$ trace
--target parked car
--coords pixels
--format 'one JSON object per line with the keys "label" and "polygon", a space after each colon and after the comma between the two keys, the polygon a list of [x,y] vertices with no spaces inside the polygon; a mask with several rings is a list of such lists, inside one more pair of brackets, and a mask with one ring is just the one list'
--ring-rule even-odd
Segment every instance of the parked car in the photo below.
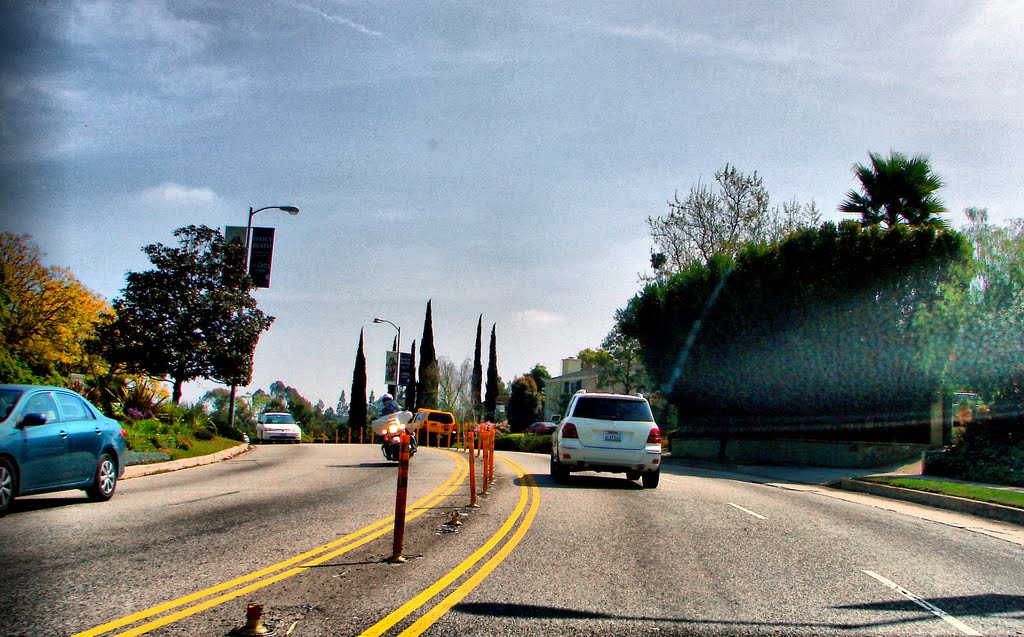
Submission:
{"label": "parked car", "polygon": [[117,481],[124,471],[124,455],[127,448],[124,431],[120,423],[103,415],[96,407],[78,393],[59,387],[29,385],[0,385],[0,516],[6,512],[14,498],[18,496],[82,488],[91,500],[108,501],[115,492]]}
{"label": "parked car", "polygon": [[283,441],[297,444],[301,442],[302,431],[300,427],[291,414],[275,412],[261,414],[256,426],[256,438],[258,443]]}
{"label": "parked car", "polygon": [[532,424],[526,428],[525,433],[543,435],[552,433],[558,426],[553,422],[547,421],[540,421]]}
{"label": "parked car", "polygon": [[552,440],[552,454],[550,460],[550,473],[555,482],[561,483],[567,480],[571,472],[589,471],[625,473],[628,480],[641,479],[644,488],[656,488],[660,480],[661,436],[647,400],[641,395],[632,396],[616,394],[588,393],[581,389],[571,399],[564,418],[559,421]]}

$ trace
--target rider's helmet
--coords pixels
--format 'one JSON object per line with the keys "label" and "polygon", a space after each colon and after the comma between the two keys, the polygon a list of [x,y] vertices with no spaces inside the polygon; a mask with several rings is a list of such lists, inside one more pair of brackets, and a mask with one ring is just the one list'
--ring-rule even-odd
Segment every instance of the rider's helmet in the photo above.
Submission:
{"label": "rider's helmet", "polygon": [[387,401],[393,400],[393,396],[388,393],[385,393],[382,397],[382,401],[386,402]]}

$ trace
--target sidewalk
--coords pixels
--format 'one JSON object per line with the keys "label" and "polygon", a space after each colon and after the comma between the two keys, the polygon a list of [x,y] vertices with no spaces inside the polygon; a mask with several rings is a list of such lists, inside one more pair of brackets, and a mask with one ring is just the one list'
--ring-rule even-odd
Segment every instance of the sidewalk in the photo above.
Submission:
{"label": "sidewalk", "polygon": [[121,479],[128,479],[174,471],[187,468],[211,464],[232,458],[251,449],[251,445],[246,442],[237,446],[213,454],[163,462],[127,466]]}
{"label": "sidewalk", "polygon": [[[1003,505],[867,482],[859,479],[874,476],[920,478],[927,479],[932,477],[921,475],[922,461],[902,465],[869,469],[850,468],[719,464],[703,461],[665,458],[673,464],[702,468],[739,474],[749,477],[758,482],[777,482],[814,485],[870,494],[1002,521],[1024,526],[1024,510]],[[979,486],[1017,491],[1024,491],[1020,488],[967,482],[944,478],[940,480],[947,482],[958,482]]]}

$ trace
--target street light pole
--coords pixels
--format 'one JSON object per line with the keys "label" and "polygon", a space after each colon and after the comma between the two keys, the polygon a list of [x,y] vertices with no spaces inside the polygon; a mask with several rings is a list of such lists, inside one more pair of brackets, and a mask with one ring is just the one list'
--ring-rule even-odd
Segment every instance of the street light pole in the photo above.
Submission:
{"label": "street light pole", "polygon": [[[288,205],[284,206],[268,206],[257,209],[250,207],[249,211],[245,237],[245,242],[243,267],[244,275],[248,276],[249,264],[249,258],[252,223],[253,216],[262,211],[272,209],[277,209],[286,212],[291,215],[299,215],[300,209],[295,206]],[[229,420],[229,428],[234,429],[235,413],[235,404],[237,385],[233,382],[230,387]]]}
{"label": "street light pole", "polygon": [[[401,328],[392,322],[386,319],[374,318],[372,323],[377,324],[387,323],[397,330],[396,348],[398,355],[398,371],[399,377],[395,380],[400,381],[401,367]],[[391,390],[396,401],[397,401],[397,396],[398,388],[402,386],[399,384],[390,386]]]}

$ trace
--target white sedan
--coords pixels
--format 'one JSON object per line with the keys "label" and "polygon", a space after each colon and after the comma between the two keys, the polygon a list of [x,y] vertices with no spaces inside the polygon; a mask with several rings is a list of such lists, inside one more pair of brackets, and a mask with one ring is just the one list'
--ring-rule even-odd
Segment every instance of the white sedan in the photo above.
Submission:
{"label": "white sedan", "polygon": [[264,413],[256,424],[256,433],[257,443],[282,441],[294,443],[300,443],[302,434],[300,426],[289,413]]}

